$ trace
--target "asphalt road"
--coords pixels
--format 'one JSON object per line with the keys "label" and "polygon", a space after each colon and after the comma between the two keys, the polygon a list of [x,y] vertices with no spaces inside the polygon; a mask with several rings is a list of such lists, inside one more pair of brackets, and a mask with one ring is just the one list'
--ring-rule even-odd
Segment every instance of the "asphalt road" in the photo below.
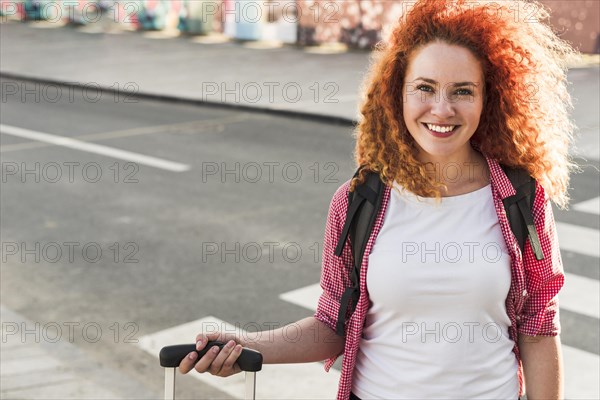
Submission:
{"label": "asphalt road", "polygon": [[[133,387],[150,397],[162,390],[162,372],[155,359],[128,341],[210,315],[252,331],[286,324],[313,314],[309,310],[282,300],[279,294],[318,283],[325,219],[332,194],[352,174],[353,128],[257,113],[145,101],[104,94],[72,92],[63,87],[60,100],[51,102],[55,92],[23,98],[13,96],[3,99],[0,124],[52,135],[37,141],[13,134],[0,134],[2,173],[1,207],[2,237],[1,303],[40,325],[76,323],[73,344],[97,362],[127,377],[114,387],[125,392]],[[598,319],[570,310],[561,310],[564,344],[598,355]],[[599,197],[598,160],[579,160],[586,172],[573,176],[571,196],[574,204]],[[566,272],[598,281],[598,257],[562,250]],[[583,211],[555,211],[558,221],[598,231],[600,216]],[[215,388],[184,380],[182,394],[192,397],[200,385],[207,397],[226,397]],[[106,146],[102,150],[50,144],[57,136],[76,139],[77,147],[84,143]],[[103,332],[98,341],[88,340],[98,326]],[[132,156],[153,156],[131,163]],[[91,324],[93,331],[82,333],[84,324]],[[29,87],[20,82],[19,90]],[[131,152],[124,155],[114,150]]]}
{"label": "asphalt road", "polygon": [[[1,139],[4,180],[2,184],[2,240],[6,257],[2,265],[2,304],[41,324],[75,321],[98,323],[105,335],[96,344],[76,337],[75,343],[107,363],[116,364],[147,383],[154,384],[158,376],[147,377],[149,360],[120,339],[114,344],[115,322],[120,323],[120,335],[136,338],[210,314],[253,331],[253,323],[266,330],[264,323],[286,324],[312,314],[305,309],[284,303],[278,297],[281,293],[319,281],[321,244],[329,202],[338,186],[352,174],[352,153],[351,128],[277,117],[147,101],[126,102],[104,94],[97,103],[75,91],[72,102],[65,88],[61,101],[49,102],[43,95],[38,103],[30,96],[25,103],[12,97],[2,105],[2,124],[87,141],[187,165],[188,171],[176,172],[55,145],[32,141],[3,133]],[[122,327],[132,321],[136,329]]]}

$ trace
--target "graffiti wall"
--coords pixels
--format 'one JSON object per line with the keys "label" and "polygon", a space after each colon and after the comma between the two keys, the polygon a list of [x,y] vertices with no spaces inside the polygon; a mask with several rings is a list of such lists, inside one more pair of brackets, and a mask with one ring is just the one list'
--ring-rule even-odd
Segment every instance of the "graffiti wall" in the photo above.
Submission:
{"label": "graffiti wall", "polygon": [[[384,38],[402,15],[406,14],[414,4],[416,0],[0,0],[0,14],[26,20],[48,19],[55,18],[57,12],[71,22],[83,25],[98,22],[100,15],[111,16],[116,24],[131,25],[136,29],[151,30],[176,30],[193,35],[205,35],[217,32],[238,40],[273,40],[307,46],[329,43],[343,43],[351,48],[368,49]],[[584,53],[600,53],[600,0],[538,0],[550,13],[550,24],[559,35]],[[535,5],[529,3],[521,12],[522,17],[534,16],[538,11]],[[512,0],[496,0],[503,2]]]}
{"label": "graffiti wall", "polygon": [[[298,0],[299,15],[298,40],[299,45],[311,45],[332,42],[340,42],[354,48],[369,48],[379,41],[401,16],[409,10],[414,1],[372,0]],[[541,4],[551,12],[550,24],[562,38],[571,42],[582,52],[591,53],[600,53],[600,1],[594,0],[540,0]],[[538,10],[533,7],[523,10],[523,17],[535,14]]]}

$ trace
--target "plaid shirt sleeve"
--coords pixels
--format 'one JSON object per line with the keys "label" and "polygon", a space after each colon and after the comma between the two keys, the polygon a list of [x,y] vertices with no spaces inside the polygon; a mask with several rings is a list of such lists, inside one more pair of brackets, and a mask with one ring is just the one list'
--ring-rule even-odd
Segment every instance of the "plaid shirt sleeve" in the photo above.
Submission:
{"label": "plaid shirt sleeve", "polygon": [[564,283],[564,275],[562,262],[551,202],[541,185],[536,183],[536,194],[533,209],[533,218],[545,258],[539,262],[535,257],[530,245],[526,243],[523,259],[527,285],[527,292],[518,327],[518,333],[530,336],[556,336],[560,334],[558,294]]}
{"label": "plaid shirt sleeve", "polygon": [[[314,317],[328,326],[335,332],[341,297],[346,287],[350,286],[349,273],[352,266],[352,260],[350,246],[346,242],[341,258],[334,254],[345,220],[348,204],[347,193],[349,185],[349,180],[336,191],[331,201],[325,229],[322,259],[322,270],[320,284],[323,291],[319,299],[317,308]],[[341,353],[325,361],[325,369],[327,372]]]}

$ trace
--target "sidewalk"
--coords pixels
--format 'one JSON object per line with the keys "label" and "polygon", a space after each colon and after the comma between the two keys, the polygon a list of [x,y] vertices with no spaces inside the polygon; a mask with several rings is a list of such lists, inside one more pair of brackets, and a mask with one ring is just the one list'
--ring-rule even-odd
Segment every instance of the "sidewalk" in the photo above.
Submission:
{"label": "sidewalk", "polygon": [[265,43],[249,42],[245,44],[235,42],[197,43],[211,39],[174,37],[158,32],[86,33],[82,30],[45,23],[24,23],[10,21],[0,25],[2,56],[0,60],[0,71],[4,77],[23,77],[39,79],[45,82],[77,82],[93,89],[99,87],[117,89],[164,98],[191,100],[282,111],[289,113],[335,119],[348,123],[357,119],[357,92],[368,65],[368,53],[357,51],[335,54],[317,54],[321,49],[301,49],[290,45],[272,49]]}
{"label": "sidewalk", "polygon": [[[0,304],[0,317],[2,328],[2,339],[0,355],[0,399],[120,399],[127,398],[148,399],[157,398],[159,394],[151,392],[141,384],[125,379],[117,372],[105,367],[85,354],[74,345],[61,340],[57,341],[43,337],[35,324]],[[43,331],[48,335],[54,334]]]}
{"label": "sidewalk", "polygon": [[[312,118],[331,120],[349,124],[358,119],[359,86],[368,67],[369,53],[361,51],[337,52],[335,48],[298,48],[294,46],[273,47],[268,43],[255,42],[239,43],[220,37],[174,37],[170,32],[144,32],[114,31],[104,34],[99,27],[90,26],[79,29],[46,22],[26,23],[10,21],[0,24],[0,46],[2,50],[0,61],[0,73],[6,78],[28,78],[46,83],[76,83],[89,87],[92,94],[99,88],[145,96],[172,100],[226,104],[230,106],[272,110]],[[598,70],[600,55],[585,55],[582,64],[572,68]]]}

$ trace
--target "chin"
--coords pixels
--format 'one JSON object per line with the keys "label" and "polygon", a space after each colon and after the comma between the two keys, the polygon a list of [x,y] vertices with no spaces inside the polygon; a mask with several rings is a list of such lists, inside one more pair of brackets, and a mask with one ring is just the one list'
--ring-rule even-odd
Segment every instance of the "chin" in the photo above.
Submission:
{"label": "chin", "polygon": [[434,144],[428,143],[423,146],[421,145],[418,146],[423,153],[430,156],[435,157],[448,157],[454,154],[460,150],[462,146],[438,144]]}

